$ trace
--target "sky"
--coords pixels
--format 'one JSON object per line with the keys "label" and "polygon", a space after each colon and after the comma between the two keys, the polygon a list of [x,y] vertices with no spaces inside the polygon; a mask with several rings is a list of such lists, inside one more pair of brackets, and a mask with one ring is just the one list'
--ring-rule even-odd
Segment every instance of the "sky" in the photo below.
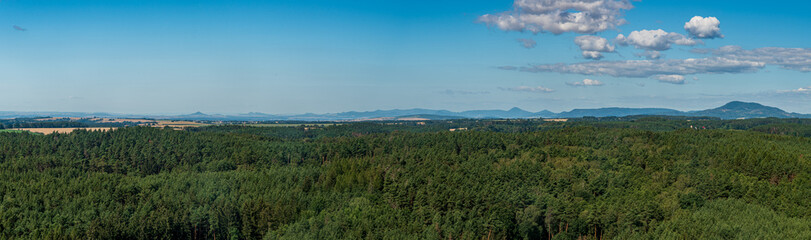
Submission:
{"label": "sky", "polygon": [[793,112],[811,113],[811,8],[811,2],[797,0],[777,1],[531,0],[353,0],[185,1],[159,0],[0,0],[0,111],[107,112],[141,114],[179,114],[197,112],[229,114],[253,112],[280,114],[317,113],[417,108],[464,110],[521,108],[530,111],[566,111],[577,108],[622,107],[662,107],[686,110],[711,109],[733,100],[758,102]]}

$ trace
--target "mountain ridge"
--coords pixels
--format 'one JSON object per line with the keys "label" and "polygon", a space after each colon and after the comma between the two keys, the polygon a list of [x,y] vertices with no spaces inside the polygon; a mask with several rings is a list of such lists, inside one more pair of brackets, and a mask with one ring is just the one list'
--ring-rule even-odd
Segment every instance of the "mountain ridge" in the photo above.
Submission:
{"label": "mountain ridge", "polygon": [[[115,118],[148,118],[174,120],[229,121],[271,121],[275,120],[286,121],[348,121],[403,118],[410,119],[418,119],[439,120],[468,118],[475,119],[497,119],[548,118],[612,117],[620,117],[636,115],[683,116],[696,116],[718,117],[723,119],[760,118],[772,117],[781,118],[811,118],[811,114],[790,113],[775,107],[767,106],[752,102],[733,101],[717,108],[695,111],[682,111],[666,108],[631,108],[613,107],[586,109],[577,109],[555,113],[547,110],[532,112],[516,107],[506,110],[471,110],[459,112],[418,108],[366,111],[355,111],[321,114],[309,113],[293,115],[280,115],[255,112],[234,115],[212,114],[206,114],[199,111],[191,114],[168,116],[102,113],[60,112],[7,112],[0,111],[0,118],[51,117],[92,117]],[[415,116],[425,116],[425,118],[419,118]]]}

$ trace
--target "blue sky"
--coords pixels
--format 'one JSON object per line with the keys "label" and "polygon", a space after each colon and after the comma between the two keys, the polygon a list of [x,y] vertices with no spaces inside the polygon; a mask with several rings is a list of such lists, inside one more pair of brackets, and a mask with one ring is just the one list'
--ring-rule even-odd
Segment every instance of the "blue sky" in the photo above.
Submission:
{"label": "blue sky", "polygon": [[[811,32],[811,3],[804,1],[603,1],[620,5],[600,5],[586,9],[569,9],[592,0],[384,1],[355,0],[351,1],[281,0],[264,1],[40,0],[35,1],[3,0],[0,6],[0,111],[72,111],[164,114],[196,112],[219,113],[263,112],[268,113],[315,113],[402,108],[425,108],[454,110],[523,108],[531,111],[618,106],[629,107],[668,107],[687,111],[715,107],[732,100],[754,101],[796,112],[811,113]],[[582,26],[614,25],[606,28],[558,30],[563,24],[531,22],[532,17],[558,16],[560,12],[571,14],[587,12],[609,17]],[[696,16],[717,18],[721,25],[701,21],[701,26],[720,27],[720,32],[702,28],[689,33],[684,24]],[[591,43],[604,43],[599,50],[582,48],[574,41],[588,35]],[[598,60],[584,58],[583,50],[603,56]],[[661,57],[650,60],[640,55],[656,51]],[[527,49],[518,39],[531,39],[535,46]],[[667,38],[651,38],[658,28]],[[507,24],[509,17],[528,18]],[[647,71],[638,66],[654,64]],[[707,61],[684,61],[691,58]]]}

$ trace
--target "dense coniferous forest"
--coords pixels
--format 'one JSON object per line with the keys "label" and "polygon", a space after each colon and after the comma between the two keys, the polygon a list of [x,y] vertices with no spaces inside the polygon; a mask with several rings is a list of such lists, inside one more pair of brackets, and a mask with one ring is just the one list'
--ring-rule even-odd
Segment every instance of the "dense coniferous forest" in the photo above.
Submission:
{"label": "dense coniferous forest", "polygon": [[76,131],[70,134],[42,135],[0,132],[0,239],[38,239],[811,239],[811,121],[800,119],[721,120],[709,118],[659,117],[629,117],[625,118],[585,118],[563,123],[538,120],[463,120],[416,122],[362,122],[320,127],[253,127],[238,125],[219,125],[182,131],[145,127],[128,127],[106,132]]}
{"label": "dense coniferous forest", "polygon": [[31,120],[0,120],[0,129],[23,128],[63,128],[84,127],[88,127],[88,125],[83,123],[70,121],[51,121],[43,122]]}
{"label": "dense coniferous forest", "polygon": [[17,118],[15,119],[0,119],[0,129],[25,128],[75,128],[98,127],[121,127],[136,126],[140,123],[127,121],[119,122],[100,122],[94,119],[85,119],[73,120],[69,118],[58,118],[54,119],[46,118]]}

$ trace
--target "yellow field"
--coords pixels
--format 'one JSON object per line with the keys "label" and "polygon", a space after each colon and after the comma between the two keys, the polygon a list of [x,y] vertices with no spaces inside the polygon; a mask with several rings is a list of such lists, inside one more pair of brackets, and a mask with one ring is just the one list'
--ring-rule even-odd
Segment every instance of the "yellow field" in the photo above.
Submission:
{"label": "yellow field", "polygon": [[70,133],[76,130],[81,129],[91,131],[107,131],[117,129],[115,128],[17,128],[19,129],[14,129],[12,130],[26,131],[34,133],[46,134],[59,133]]}
{"label": "yellow field", "polygon": [[544,121],[549,122],[566,122],[569,120],[567,119],[543,119]]}
{"label": "yellow field", "polygon": [[191,127],[201,127],[210,125],[211,124],[207,124],[189,121],[184,121],[164,120],[156,120],[156,123],[153,125],[147,125],[150,126],[163,128],[164,127],[169,127],[177,129],[179,129]]}

